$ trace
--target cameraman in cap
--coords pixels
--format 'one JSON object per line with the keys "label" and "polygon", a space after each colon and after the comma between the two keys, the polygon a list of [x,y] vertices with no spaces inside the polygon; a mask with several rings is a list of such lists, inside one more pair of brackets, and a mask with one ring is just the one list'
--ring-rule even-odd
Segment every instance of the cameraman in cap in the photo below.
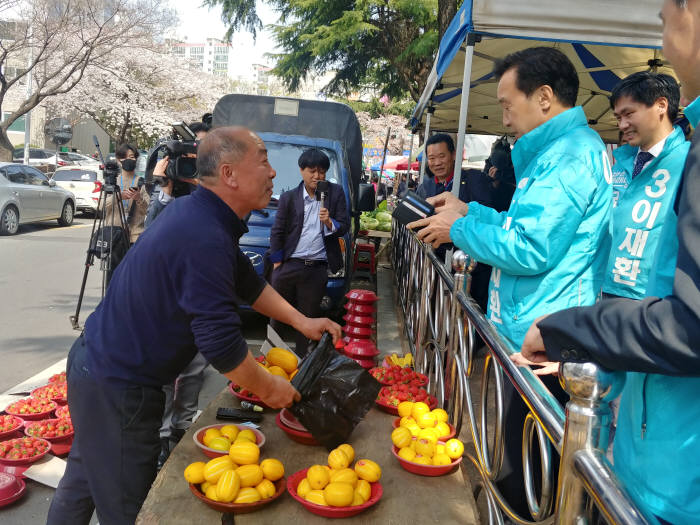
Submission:
{"label": "cameraman in cap", "polygon": [[[145,222],[145,227],[148,227],[170,202],[181,194],[185,195],[196,189],[199,180],[195,178],[182,180],[178,180],[176,185],[176,181],[166,176],[166,172],[170,158],[166,156],[158,162],[154,168],[153,177],[163,178],[165,182],[158,193],[154,192],[151,198],[146,215]],[[209,125],[203,122],[194,122],[189,125],[190,130],[194,133],[197,141],[201,141],[211,129]],[[186,186],[187,184],[192,185],[192,189]]]}

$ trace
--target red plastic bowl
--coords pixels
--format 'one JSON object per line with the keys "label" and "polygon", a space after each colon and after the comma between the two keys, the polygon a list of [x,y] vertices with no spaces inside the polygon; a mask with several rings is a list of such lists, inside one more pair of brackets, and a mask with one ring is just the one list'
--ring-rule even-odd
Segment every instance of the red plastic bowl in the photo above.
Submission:
{"label": "red plastic bowl", "polygon": [[[385,402],[383,399],[377,398],[376,403],[378,407],[382,411],[398,416],[398,409],[397,407]],[[429,401],[428,405],[431,410],[437,407],[437,398],[433,396],[429,395]]]}
{"label": "red plastic bowl", "polygon": [[288,409],[285,408],[280,411],[280,422],[289,428],[303,432],[309,432],[296,418]]}
{"label": "red plastic bowl", "polygon": [[368,370],[372,368],[376,365],[376,363],[374,359],[364,359],[348,356],[356,362],[362,367],[366,370]]}
{"label": "red plastic bowl", "polygon": [[431,465],[422,465],[405,460],[398,455],[398,450],[396,446],[392,446],[392,452],[399,462],[402,467],[409,472],[420,475],[433,477],[445,475],[453,471],[462,462],[462,457],[455,460],[450,464],[437,466]]}
{"label": "red plastic bowl", "polygon": [[365,316],[373,316],[376,312],[376,307],[372,304],[366,304],[351,302],[346,302],[345,308],[348,314],[358,315]]}
{"label": "red plastic bowl", "polygon": [[349,325],[360,326],[372,326],[376,324],[375,317],[358,315],[353,313],[348,313],[342,317]]}
{"label": "red plastic bowl", "polygon": [[230,382],[228,388],[232,395],[236,397],[241,400],[247,401],[260,406],[264,408],[271,408],[268,406],[257,397],[246,396],[239,393],[234,390],[235,386],[239,386],[234,384]]}
{"label": "red plastic bowl", "polygon": [[345,325],[342,329],[349,336],[362,339],[366,339],[371,337],[375,332],[373,328],[350,325]]}
{"label": "red plastic bowl", "polygon": [[[449,423],[447,423],[450,429],[450,434],[447,436],[441,437],[440,436],[439,441],[446,441],[455,437],[456,437],[456,429],[453,425],[448,422]],[[400,425],[401,418],[399,417],[394,420],[392,424],[394,428],[398,428]]]}
{"label": "red plastic bowl", "polygon": [[377,301],[378,299],[377,295],[373,291],[369,290],[359,289],[352,289],[344,296],[351,302],[365,304],[371,304]]}
{"label": "red plastic bowl", "polygon": [[278,413],[275,420],[278,427],[282,429],[288,436],[292,440],[304,445],[309,445],[314,446],[319,445],[318,441],[313,437],[311,433],[299,431],[287,426],[282,422],[280,417],[280,413]]}
{"label": "red plastic bowl", "polygon": [[370,498],[362,505],[347,507],[336,507],[319,505],[308,501],[299,496],[296,490],[299,484],[306,476],[308,468],[295,473],[288,477],[287,484],[287,490],[292,497],[300,503],[308,510],[313,513],[324,517],[333,518],[344,518],[354,516],[362,512],[375,504],[381,499],[383,492],[382,485],[378,482],[370,483],[371,489]]}
{"label": "red plastic bowl", "polygon": [[190,491],[199,499],[211,508],[219,512],[241,514],[253,512],[271,503],[280,497],[287,486],[285,478],[281,478],[274,483],[276,490],[275,494],[269,498],[252,503],[242,504],[217,502],[209,499],[201,492],[197,486],[189,484]]}
{"label": "red plastic bowl", "polygon": [[29,428],[49,423],[56,423],[62,420],[60,417],[55,419],[49,419],[37,421],[26,422],[24,426],[24,434],[29,437],[35,437],[46,440],[52,443],[65,441],[71,439],[74,435],[74,431],[58,437],[54,437],[34,436],[28,433]]}
{"label": "red plastic bowl", "polygon": [[18,416],[10,415],[6,415],[4,416],[0,416],[5,418],[12,419],[14,423],[12,428],[6,431],[0,432],[0,440],[13,436],[18,430],[21,430],[23,423],[24,425],[24,420]]}
{"label": "red plastic bowl", "polygon": [[367,338],[361,338],[348,336],[346,335],[342,340],[346,346],[349,344],[356,342],[372,342]]}
{"label": "red plastic bowl", "polygon": [[[220,428],[234,423],[223,423],[219,424],[209,425],[201,428],[192,436],[195,443],[207,457],[214,458],[229,454],[228,451],[217,450],[206,446],[202,440],[208,428]],[[257,429],[245,426],[246,425],[235,425],[240,429],[238,430],[249,429],[256,435],[256,443],[260,449],[266,443],[266,439],[263,433]]]}
{"label": "red plastic bowl", "polygon": [[28,413],[22,414],[12,411],[10,404],[5,410],[8,414],[13,415],[20,417],[24,420],[38,420],[46,418],[57,408],[57,404],[53,401],[49,401],[47,406],[47,410],[43,412],[35,413]]}
{"label": "red plastic bowl", "polygon": [[[32,438],[37,439],[45,443],[45,450],[41,453],[37,455],[30,458],[18,459],[14,459],[4,458],[0,457],[0,463],[8,465],[28,465],[37,461],[42,458],[50,451],[51,445],[47,440],[40,438]],[[25,438],[15,438],[13,439],[4,441],[0,443],[11,443],[19,439],[27,439]]]}
{"label": "red plastic bowl", "polygon": [[35,389],[31,391],[30,396],[37,398],[48,399],[55,402],[60,405],[65,405],[67,402],[67,390],[65,395],[55,396],[50,396],[45,392],[49,389],[54,388],[58,388],[67,389],[67,382],[56,381]]}
{"label": "red plastic bowl", "polygon": [[59,418],[67,419],[71,419],[68,405],[64,405],[58,407],[55,412],[56,417]]}
{"label": "red plastic bowl", "polygon": [[350,357],[372,358],[378,355],[379,352],[375,344],[369,340],[362,341],[358,341],[347,344],[344,350],[346,355]]}
{"label": "red plastic bowl", "polygon": [[18,476],[8,473],[0,472],[0,507],[3,507],[21,498],[26,490],[25,482]]}

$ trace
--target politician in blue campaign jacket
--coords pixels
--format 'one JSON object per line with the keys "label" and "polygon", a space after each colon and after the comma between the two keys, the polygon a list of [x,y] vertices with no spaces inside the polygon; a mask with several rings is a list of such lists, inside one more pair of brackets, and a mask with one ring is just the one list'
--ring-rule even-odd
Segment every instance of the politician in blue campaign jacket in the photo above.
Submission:
{"label": "politician in blue campaign jacket", "polygon": [[[270,236],[270,261],[273,265],[271,284],[288,302],[309,317],[320,317],[320,304],[325,292],[329,269],[333,274],[341,269],[343,262],[339,240],[348,230],[350,222],[342,187],[336,184],[329,184],[329,190],[323,204],[315,198],[318,181],[323,180],[330,166],[330,160],[322,151],[313,148],[304,151],[298,160],[302,181],[298,187],[281,195],[275,220]],[[296,353],[302,357],[306,354],[308,340],[303,334],[296,332]]]}

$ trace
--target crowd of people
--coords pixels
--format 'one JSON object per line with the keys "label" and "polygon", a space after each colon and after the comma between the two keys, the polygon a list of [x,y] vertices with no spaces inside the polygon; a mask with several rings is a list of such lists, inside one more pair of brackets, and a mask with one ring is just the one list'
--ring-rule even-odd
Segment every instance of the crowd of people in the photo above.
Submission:
{"label": "crowd of people", "polygon": [[[700,470],[692,466],[700,454],[695,399],[700,392],[697,349],[700,342],[700,241],[700,182],[697,133],[691,145],[674,121],[682,104],[693,127],[700,119],[700,0],[666,0],[662,12],[665,54],[680,80],[650,71],[628,75],[613,91],[609,101],[626,145],[617,149],[613,165],[601,139],[590,127],[578,100],[578,74],[569,59],[553,46],[523,49],[497,61],[494,71],[504,124],[517,141],[497,140],[484,171],[462,171],[458,196],[452,193],[456,152],[451,136],[437,133],[426,140],[427,175],[415,190],[437,209],[433,216],[409,225],[442,256],[451,244],[479,260],[472,293],[514,353],[512,359],[521,366],[531,366],[560,401],[567,399],[553,374],[561,361],[592,361],[610,369],[627,371],[613,450],[614,468],[637,503],[663,523],[693,523],[700,511]],[[243,336],[238,307],[242,303],[296,332],[296,352],[303,357],[310,339],[318,340],[326,330],[337,341],[341,327],[320,315],[319,305],[329,270],[337,270],[342,260],[337,240],[351,225],[341,188],[324,182],[330,159],[318,149],[308,149],[298,158],[300,184],[282,195],[271,236],[271,284],[258,275],[238,245],[248,214],[269,204],[275,175],[263,140],[246,128],[197,128],[197,175],[180,193],[166,176],[168,157],[157,163],[153,175],[165,177],[163,186],[151,195],[133,182],[137,149],[127,144],[116,151],[133,245],[114,271],[108,290],[68,354],[68,399],[76,432],[65,473],[52,500],[48,524],[87,524],[95,510],[101,523],[133,523],[159,467],[191,421],[207,363],[275,409],[291,405],[300,396],[290,383],[257,367]],[[515,510],[526,516],[520,441],[508,440],[499,487]],[[513,388],[506,384],[506,425],[521,428],[528,409]],[[406,179],[400,193],[412,188]]]}
{"label": "crowd of people", "polygon": [[[560,362],[594,362],[608,369],[626,371],[613,447],[614,469],[637,504],[662,523],[693,524],[700,513],[700,472],[693,460],[700,454],[695,399],[700,393],[698,349],[700,345],[700,252],[700,177],[698,135],[689,144],[682,128],[674,125],[683,91],[686,119],[696,128],[700,120],[700,1],[666,0],[661,13],[664,26],[664,52],[679,79],[650,71],[632,74],[622,80],[611,93],[610,103],[626,145],[614,150],[615,163],[612,167],[600,137],[590,128],[581,108],[575,106],[579,82],[572,63],[555,48],[530,48],[509,55],[496,64],[497,92],[504,123],[517,137],[511,154],[517,185],[508,210],[500,213],[478,202],[460,199],[447,192],[428,198],[438,213],[408,226],[420,229],[418,237],[436,247],[450,242],[479,260],[492,266],[486,315],[514,351],[513,361],[522,366],[533,366],[560,402],[567,398],[552,376]],[[517,512],[528,513],[523,494],[519,440],[506,448],[499,488]],[[506,426],[521,429],[527,409],[512,388],[506,390]]]}

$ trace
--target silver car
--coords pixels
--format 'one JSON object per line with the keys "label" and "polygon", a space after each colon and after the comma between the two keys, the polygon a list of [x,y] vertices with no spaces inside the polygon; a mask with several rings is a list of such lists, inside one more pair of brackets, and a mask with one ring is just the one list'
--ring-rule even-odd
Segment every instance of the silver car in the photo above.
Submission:
{"label": "silver car", "polygon": [[74,193],[56,186],[55,182],[50,180],[40,171],[32,167],[14,163],[0,162],[0,235],[12,235],[18,232],[20,224],[56,219],[61,226],[68,226],[72,224],[76,205]]}

